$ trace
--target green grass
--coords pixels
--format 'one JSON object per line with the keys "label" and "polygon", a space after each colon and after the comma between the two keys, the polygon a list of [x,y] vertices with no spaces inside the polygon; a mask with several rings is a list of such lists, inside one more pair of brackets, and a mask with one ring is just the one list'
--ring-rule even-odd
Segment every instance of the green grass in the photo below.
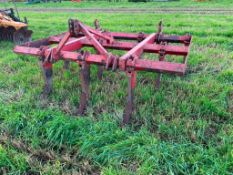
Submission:
{"label": "green grass", "polygon": [[[75,3],[68,1],[64,1],[61,3],[52,3],[54,2],[46,3],[30,4],[30,5],[23,2],[17,3],[17,7],[32,8],[40,7],[49,8],[53,7],[72,8],[148,8],[169,7],[189,7],[214,8],[233,8],[233,4],[231,0],[214,0],[202,2],[197,2],[190,0],[185,0],[166,2],[145,2],[147,3],[142,2],[136,3],[132,2],[128,2],[124,0],[120,2],[97,1],[84,1],[80,3]],[[4,7],[4,6],[8,7],[12,7],[12,3],[0,3],[0,7]]]}
{"label": "green grass", "polygon": [[[124,73],[115,73],[105,71],[103,81],[98,81],[96,75],[97,69],[92,65],[91,80],[91,96],[87,114],[82,118],[76,118],[72,114],[79,103],[80,86],[78,76],[78,66],[73,63],[69,72],[61,73],[62,63],[56,64],[54,71],[54,90],[48,101],[40,99],[40,93],[43,86],[43,80],[37,61],[34,57],[15,55],[12,51],[13,44],[6,42],[0,42],[0,119],[2,132],[7,134],[7,141],[0,140],[0,172],[5,172],[11,174],[38,173],[45,174],[67,174],[81,172],[85,174],[101,173],[106,174],[216,174],[232,174],[233,170],[233,60],[233,16],[219,15],[143,14],[126,14],[42,13],[22,13],[29,18],[30,28],[34,30],[33,39],[38,39],[67,30],[67,18],[77,18],[90,26],[97,17],[103,28],[113,31],[143,32],[150,33],[156,30],[155,24],[162,18],[165,24],[164,32],[170,34],[180,34],[191,33],[193,37],[193,42],[188,62],[187,76],[181,77],[164,75],[159,90],[155,89],[153,84],[156,77],[155,73],[139,73],[136,91],[136,108],[132,124],[124,128],[120,127],[127,89],[127,79]],[[51,150],[55,156],[45,156]]]}

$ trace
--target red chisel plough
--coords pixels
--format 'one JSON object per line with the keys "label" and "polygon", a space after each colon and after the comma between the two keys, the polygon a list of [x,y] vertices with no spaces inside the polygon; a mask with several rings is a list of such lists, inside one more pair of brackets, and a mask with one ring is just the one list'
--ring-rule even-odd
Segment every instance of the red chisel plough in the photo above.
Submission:
{"label": "red chisel plough", "polygon": [[[126,72],[128,79],[128,95],[123,118],[123,124],[128,123],[133,111],[133,96],[136,83],[136,77],[137,71],[148,71],[157,72],[159,76],[156,81],[156,85],[159,86],[162,73],[168,73],[182,75],[185,73],[188,54],[192,37],[189,35],[180,36],[172,35],[164,35],[163,32],[162,22],[159,23],[158,31],[152,34],[136,33],[110,32],[101,29],[97,20],[94,23],[96,28],[94,29],[77,20],[69,19],[69,31],[59,35],[51,36],[45,39],[27,43],[23,45],[14,47],[14,53],[38,56],[40,59],[45,79],[45,85],[43,93],[47,95],[52,91],[52,68],[54,63],[60,60],[64,60],[64,68],[68,68],[70,61],[78,63],[80,66],[80,73],[81,91],[80,102],[78,110],[79,115],[84,114],[88,102],[89,94],[90,72],[90,65],[94,64],[98,65],[98,78],[101,79],[103,69],[114,71],[118,70]],[[158,59],[156,60],[146,59],[142,57],[142,53],[151,53],[158,54]],[[106,49],[124,50],[127,52],[122,55],[115,55],[107,51]],[[180,63],[169,61],[171,56],[181,56],[182,60]],[[81,49],[85,46],[96,49],[95,55]]]}

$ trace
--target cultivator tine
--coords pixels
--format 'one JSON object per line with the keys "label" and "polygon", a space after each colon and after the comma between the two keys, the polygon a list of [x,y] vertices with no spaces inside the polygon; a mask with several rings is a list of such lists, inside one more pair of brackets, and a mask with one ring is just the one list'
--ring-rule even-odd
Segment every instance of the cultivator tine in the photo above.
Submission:
{"label": "cultivator tine", "polygon": [[113,71],[114,71],[118,68],[119,58],[120,57],[115,57],[113,61],[112,70]]}
{"label": "cultivator tine", "polygon": [[70,61],[65,60],[64,63],[63,68],[64,70],[68,70],[70,66]]}
{"label": "cultivator tine", "polygon": [[101,31],[101,28],[98,20],[96,18],[94,22],[95,29]]}
{"label": "cultivator tine", "polygon": [[134,105],[134,91],[136,83],[136,71],[131,71],[133,72],[129,72],[127,73],[128,79],[128,93],[127,100],[123,115],[123,125],[127,124],[129,123],[132,116]]}
{"label": "cultivator tine", "polygon": [[[163,25],[161,20],[158,25],[157,40],[156,42],[159,44],[160,42],[160,44],[162,43],[162,45],[165,45],[165,43],[163,43],[160,41],[160,38],[162,34],[163,30]],[[156,88],[159,89],[160,87],[160,83],[162,78],[162,74],[163,73],[159,72],[156,80]],[[164,61],[165,59],[165,51],[162,47],[159,52],[159,61]]]}
{"label": "cultivator tine", "polygon": [[106,60],[106,64],[105,69],[108,70],[109,70],[110,66],[111,65],[114,58],[113,57],[111,53],[109,54],[108,55]]}
{"label": "cultivator tine", "polygon": [[160,35],[163,33],[163,24],[162,20],[161,20],[158,25],[158,30],[157,34]]}
{"label": "cultivator tine", "polygon": [[103,74],[104,66],[98,66],[98,69],[97,76],[99,80],[102,80]]}
{"label": "cultivator tine", "polygon": [[49,96],[51,94],[52,90],[52,78],[53,72],[52,67],[52,63],[46,62],[41,61],[40,63],[42,70],[45,83],[42,93],[42,96],[45,98]]}
{"label": "cultivator tine", "polygon": [[159,89],[160,87],[161,80],[162,78],[162,74],[160,73],[158,73],[158,75],[156,79],[156,88]]}
{"label": "cultivator tine", "polygon": [[84,56],[84,61],[81,62],[80,69],[80,81],[81,87],[80,102],[79,107],[77,113],[77,114],[82,115],[83,115],[86,109],[88,102],[89,96],[89,92],[90,76],[90,66],[85,60],[85,58],[90,54],[87,52],[85,52],[83,58]]}
{"label": "cultivator tine", "polygon": [[[159,52],[159,61],[164,61],[165,59],[165,52],[163,48],[164,47],[161,47],[161,50]],[[156,88],[159,89],[160,88],[160,84],[162,76],[162,73],[160,72],[159,71],[158,76],[156,80]],[[162,43],[162,46],[163,46],[164,45],[165,47],[165,43]]]}
{"label": "cultivator tine", "polygon": [[[164,35],[163,32],[162,20],[159,24],[157,33],[147,34],[141,33],[107,32],[101,28],[97,19],[94,23],[95,29],[85,25],[78,20],[71,19],[69,22],[69,28],[68,32],[52,36],[46,39],[28,43],[20,46],[16,46],[14,50],[16,53],[37,56],[44,58],[42,67],[45,79],[45,84],[44,93],[49,94],[52,89],[52,64],[53,64],[60,60],[64,60],[64,69],[67,69],[70,61],[78,63],[80,66],[80,78],[81,90],[79,106],[76,112],[80,115],[83,115],[87,107],[89,98],[90,70],[90,66],[93,64],[98,66],[98,70],[97,75],[100,80],[102,77],[103,69],[115,71],[116,70],[127,72],[128,81],[127,100],[123,114],[122,125],[129,123],[134,109],[134,92],[136,84],[136,79],[137,71],[150,71],[158,73],[158,77],[156,81],[156,86],[159,87],[162,73],[166,73],[182,75],[185,73],[187,60],[191,41],[191,36],[189,35],[180,36],[172,35]],[[181,63],[169,62],[169,60],[165,60],[165,55],[183,56],[185,60]],[[142,58],[142,53],[153,53],[159,55],[159,60],[154,60]],[[90,47],[96,50],[94,54],[82,51],[76,52],[84,47]],[[108,49],[126,51],[126,53],[122,55],[118,55],[108,52]],[[53,44],[58,44],[55,48]],[[174,43],[170,45],[169,43]]]}

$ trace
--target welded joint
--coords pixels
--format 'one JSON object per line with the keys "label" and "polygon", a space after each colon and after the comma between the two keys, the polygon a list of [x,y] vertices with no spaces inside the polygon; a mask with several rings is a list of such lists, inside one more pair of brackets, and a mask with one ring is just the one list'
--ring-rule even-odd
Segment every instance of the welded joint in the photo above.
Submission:
{"label": "welded joint", "polygon": [[165,49],[161,48],[159,52],[159,61],[163,61],[165,58],[166,53]]}
{"label": "welded joint", "polygon": [[[130,72],[135,69],[133,67],[135,67],[136,60],[139,58],[137,55],[133,54],[131,55],[126,59],[124,60],[124,64],[122,64],[121,69],[124,71],[130,71]],[[129,67],[127,65],[128,62],[131,62],[132,67]]]}
{"label": "welded joint", "polygon": [[[84,61],[86,61],[86,59],[90,54],[90,52],[81,50],[79,53],[80,53],[77,58],[77,62],[78,61],[81,63]],[[80,64],[80,65],[81,65],[82,64]]]}
{"label": "welded joint", "polygon": [[187,34],[187,35],[189,39],[185,40],[183,41],[185,42],[183,42],[185,46],[190,46],[190,44],[192,41],[192,36],[189,34]]}

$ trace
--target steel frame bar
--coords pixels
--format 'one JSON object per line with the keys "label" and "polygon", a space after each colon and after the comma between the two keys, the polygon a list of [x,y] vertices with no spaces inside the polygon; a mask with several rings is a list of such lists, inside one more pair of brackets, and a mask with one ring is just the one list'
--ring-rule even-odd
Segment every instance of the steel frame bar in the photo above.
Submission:
{"label": "steel frame bar", "polygon": [[[178,75],[183,75],[185,74],[186,66],[185,64],[166,62],[167,61],[158,61],[143,59],[139,59],[134,62],[130,60],[126,62],[126,67],[132,67],[135,69],[133,70],[142,71],[158,72],[160,71],[164,73],[174,73]],[[63,60],[67,60],[79,63],[83,62],[77,59],[83,55],[80,53],[71,52],[65,51],[61,51],[60,54]],[[85,60],[88,64],[105,65],[105,57],[95,54],[90,54]],[[17,46],[14,50],[16,53],[29,55],[36,56],[40,55],[40,49],[31,49],[25,50],[25,53],[21,50],[26,48],[25,47]]]}
{"label": "steel frame bar", "polygon": [[[81,92],[78,114],[84,114],[88,101],[89,93],[90,71],[90,65],[94,64],[99,66],[98,76],[101,80],[103,67],[107,69],[111,67],[113,70],[117,70],[125,71],[128,77],[128,92],[127,103],[124,112],[123,123],[129,123],[131,117],[133,112],[133,103],[134,91],[136,84],[136,76],[137,71],[150,71],[159,73],[159,81],[160,81],[162,73],[169,73],[173,74],[184,75],[186,70],[187,58],[190,50],[190,46],[192,38],[190,35],[179,36],[173,35],[164,35],[163,32],[162,22],[159,23],[158,32],[150,34],[138,33],[111,32],[103,31],[99,25],[99,21],[95,21],[95,29],[85,25],[77,20],[69,20],[69,31],[58,35],[51,36],[47,38],[17,46],[13,49],[15,53],[37,56],[41,59],[43,71],[45,76],[45,91],[49,94],[52,88],[52,65],[59,60],[65,61],[64,67],[67,67],[67,65],[70,61],[78,63],[80,66],[80,78],[82,91]],[[170,62],[165,59],[166,55],[179,56],[184,57],[183,62],[179,63],[174,62]],[[150,60],[143,57],[142,53],[150,53],[159,54],[159,60]],[[115,55],[107,51],[107,49],[122,50],[126,51],[126,53],[122,55]],[[92,53],[80,51],[84,47],[90,47],[95,48],[96,53]],[[49,72],[46,76],[46,71]],[[54,44],[58,44],[55,47]]]}
{"label": "steel frame bar", "polygon": [[[164,42],[175,43],[189,44],[191,40],[192,37],[189,35],[179,36],[175,35],[171,35],[161,34],[159,38],[160,41]],[[137,40],[139,38],[137,37],[142,37],[142,39],[144,39],[149,36],[149,34],[139,33],[138,34],[134,33],[116,32],[108,32],[106,33],[109,33],[113,39],[133,40]],[[55,35],[59,38],[56,39],[62,38],[64,34],[64,33],[59,35]],[[84,36],[85,35],[81,33],[77,35],[79,36],[78,37]],[[156,36],[155,40],[157,40],[158,38],[158,36]],[[104,32],[102,32],[103,36],[106,32]],[[59,42],[59,41],[60,40],[56,41]]]}

